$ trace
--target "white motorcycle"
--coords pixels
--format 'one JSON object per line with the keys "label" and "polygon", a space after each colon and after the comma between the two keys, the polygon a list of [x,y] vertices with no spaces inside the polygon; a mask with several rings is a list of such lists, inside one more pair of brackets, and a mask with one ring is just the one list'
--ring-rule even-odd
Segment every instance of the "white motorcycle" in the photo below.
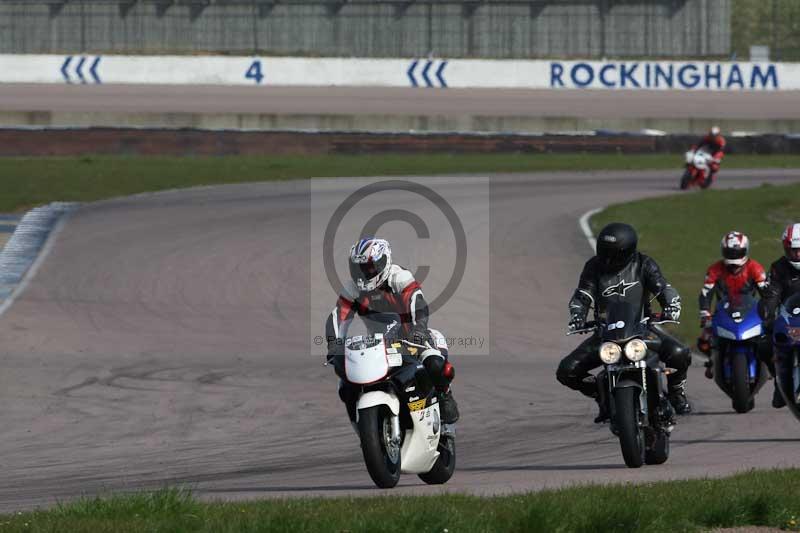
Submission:
{"label": "white motorcycle", "polygon": [[454,472],[456,456],[454,426],[441,423],[437,392],[421,362],[424,352],[432,348],[403,340],[389,341],[381,332],[369,335],[348,337],[345,341],[343,361],[333,363],[344,366],[336,368],[337,374],[362,389],[356,406],[356,424],[366,467],[374,483],[381,488],[392,488],[398,483],[401,473],[417,474],[427,484],[442,484],[448,481]]}
{"label": "white motorcycle", "polygon": [[711,154],[704,150],[691,151],[686,152],[685,156],[686,162],[686,167],[680,182],[680,189],[684,190],[694,185],[700,186],[703,189],[708,188],[714,179],[710,171],[711,163],[717,162]]}

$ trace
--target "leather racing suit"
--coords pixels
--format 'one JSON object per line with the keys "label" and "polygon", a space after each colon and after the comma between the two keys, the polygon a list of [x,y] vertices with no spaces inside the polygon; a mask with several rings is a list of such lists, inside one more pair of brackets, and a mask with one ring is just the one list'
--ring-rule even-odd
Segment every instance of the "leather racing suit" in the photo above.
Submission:
{"label": "leather racing suit", "polygon": [[[618,272],[608,273],[603,271],[596,256],[588,260],[583,269],[578,286],[568,304],[571,315],[580,315],[585,319],[591,307],[594,307],[595,318],[601,319],[609,302],[621,299],[641,305],[642,317],[650,315],[649,296],[654,295],[662,307],[680,310],[681,302],[679,294],[664,278],[657,263],[647,255],[636,252],[630,262]],[[560,362],[556,375],[559,382],[592,398],[597,398],[597,384],[591,380],[583,381],[590,375],[590,371],[602,365],[598,350],[601,343],[600,335],[596,332]],[[670,395],[679,394],[684,395],[686,376],[691,360],[689,348],[659,326],[651,325],[650,331],[661,338],[660,360],[677,371],[667,376]]]}
{"label": "leather racing suit", "polygon": [[705,149],[711,154],[715,161],[710,163],[709,167],[710,173],[710,178],[713,178],[719,170],[721,161],[724,156],[726,141],[722,135],[715,135],[708,134],[703,137],[695,144],[691,146],[691,150],[696,151],[696,150]]}
{"label": "leather racing suit", "polygon": [[[356,315],[362,317],[371,333],[387,331],[387,324],[370,320],[370,317],[398,316],[400,320],[400,331],[398,336],[420,344],[428,343],[435,349],[426,351],[425,357],[421,360],[437,388],[443,395],[441,404],[443,421],[453,424],[458,417],[456,404],[448,387],[454,376],[454,370],[448,359],[448,349],[445,337],[439,331],[428,328],[429,310],[421,286],[414,278],[410,271],[393,263],[387,280],[373,291],[360,292],[352,281],[348,280],[326,322],[326,338],[328,346],[328,358],[344,356],[344,342],[349,326]],[[339,396],[346,405],[351,420],[355,422],[355,405],[361,388],[342,379],[339,386]]]}
{"label": "leather racing suit", "polygon": [[[701,318],[701,325],[704,329],[698,341],[698,349],[706,354],[710,354],[712,334],[710,327],[711,309],[712,301],[716,295],[717,300],[724,298],[737,306],[743,298],[753,295],[757,292],[763,298],[768,287],[766,274],[762,265],[753,259],[748,259],[746,263],[736,270],[732,270],[721,260],[714,263],[708,268],[703,285],[698,299]],[[774,366],[771,360],[771,340],[765,336],[758,342],[758,356],[769,366],[770,372],[774,372]],[[706,365],[707,369],[711,367],[710,361]],[[709,370],[707,376],[712,377]]]}

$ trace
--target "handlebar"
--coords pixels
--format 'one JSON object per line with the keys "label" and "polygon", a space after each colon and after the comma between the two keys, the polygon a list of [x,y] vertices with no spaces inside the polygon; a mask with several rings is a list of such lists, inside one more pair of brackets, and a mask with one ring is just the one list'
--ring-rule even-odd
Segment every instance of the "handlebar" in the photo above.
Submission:
{"label": "handlebar", "polygon": [[[585,327],[577,330],[567,331],[566,336],[571,336],[571,335],[592,333],[606,325],[605,323],[598,321],[589,321],[585,323]],[[663,319],[660,314],[656,314],[649,317],[645,317],[640,323],[648,323],[652,325],[673,324],[680,324],[680,321],[668,319]]]}
{"label": "handlebar", "polygon": [[[430,348],[430,346],[418,344],[404,339],[400,339],[401,343],[411,347],[417,348],[423,350]],[[323,366],[329,366],[331,362],[333,362],[336,356],[334,355],[326,360],[323,364]]]}
{"label": "handlebar", "polygon": [[566,336],[571,336],[571,335],[592,333],[597,329],[605,325],[598,321],[590,321],[585,323],[585,327],[583,328],[571,331],[567,331]]}
{"label": "handlebar", "polygon": [[424,350],[429,348],[429,346],[419,344],[403,339],[402,338],[400,342],[408,346],[409,346]]}

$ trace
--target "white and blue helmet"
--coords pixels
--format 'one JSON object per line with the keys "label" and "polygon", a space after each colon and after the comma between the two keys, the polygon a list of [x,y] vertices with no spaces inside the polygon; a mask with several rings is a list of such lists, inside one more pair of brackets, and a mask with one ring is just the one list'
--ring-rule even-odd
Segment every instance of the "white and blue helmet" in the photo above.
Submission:
{"label": "white and blue helmet", "polygon": [[376,238],[366,238],[359,240],[350,250],[349,265],[351,277],[360,291],[373,291],[387,280],[390,273],[391,264],[391,249],[387,240]]}

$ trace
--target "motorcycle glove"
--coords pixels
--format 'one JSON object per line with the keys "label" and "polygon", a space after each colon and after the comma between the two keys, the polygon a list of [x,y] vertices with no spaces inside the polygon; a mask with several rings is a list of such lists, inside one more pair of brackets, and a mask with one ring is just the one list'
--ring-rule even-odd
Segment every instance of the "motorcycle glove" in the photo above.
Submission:
{"label": "motorcycle glove", "polygon": [[711,313],[707,310],[700,310],[699,315],[700,323],[700,327],[703,328],[707,327],[707,326],[711,320]]}
{"label": "motorcycle glove", "polygon": [[413,343],[421,345],[425,345],[428,339],[428,329],[418,324],[413,326],[411,332],[410,339]]}
{"label": "motorcycle glove", "polygon": [[344,355],[344,345],[342,339],[334,339],[328,343],[327,357],[328,361],[335,357],[339,356]]}
{"label": "motorcycle glove", "polygon": [[568,324],[568,331],[574,331],[584,329],[586,322],[586,320],[584,316],[577,314],[575,314],[570,317]]}
{"label": "motorcycle glove", "polygon": [[664,307],[662,311],[662,317],[664,320],[677,321],[680,319],[681,309],[680,305],[669,305]]}

